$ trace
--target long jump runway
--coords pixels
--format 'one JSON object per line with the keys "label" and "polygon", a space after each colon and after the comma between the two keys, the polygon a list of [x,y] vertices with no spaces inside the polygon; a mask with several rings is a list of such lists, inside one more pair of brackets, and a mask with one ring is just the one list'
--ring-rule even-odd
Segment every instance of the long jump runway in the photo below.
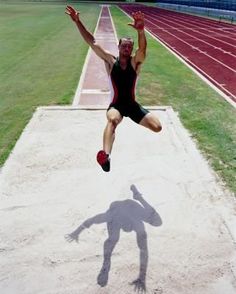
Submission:
{"label": "long jump runway", "polygon": [[148,31],[199,72],[205,77],[227,96],[235,106],[236,100],[236,26],[231,24],[224,23],[200,17],[153,7],[149,7],[142,5],[120,5],[123,11],[131,15],[132,11],[140,10],[145,13],[146,27]]}
{"label": "long jump runway", "polygon": [[[101,107],[41,107],[36,112],[20,138],[0,174],[0,262],[0,294],[127,294],[136,293],[165,294],[236,294],[236,200],[222,185],[199,152],[189,134],[183,127],[171,107],[155,107],[149,108],[161,119],[163,131],[157,134],[139,126],[126,118],[117,129],[116,140],[112,154],[111,173],[104,173],[96,162],[96,153],[101,148],[103,131],[106,121],[106,110]],[[73,237],[78,237],[78,242],[71,242]]]}

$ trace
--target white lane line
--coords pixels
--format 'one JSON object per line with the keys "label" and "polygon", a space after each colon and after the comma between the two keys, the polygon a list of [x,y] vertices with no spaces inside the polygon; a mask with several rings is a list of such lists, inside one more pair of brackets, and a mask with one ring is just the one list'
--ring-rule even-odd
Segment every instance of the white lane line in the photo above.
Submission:
{"label": "white lane line", "polygon": [[[198,51],[206,56],[211,59],[220,64],[224,67],[225,67],[230,70],[234,73],[236,73],[236,69],[233,68],[229,66],[215,58],[198,48]],[[167,30],[163,28],[161,28],[164,32],[172,36],[176,39],[177,39],[182,42],[186,44],[188,46],[192,47],[191,44],[190,44],[184,40],[178,37],[171,33]],[[158,26],[149,20],[145,20],[146,22],[150,22],[150,23],[158,28]]]}
{"label": "white lane line", "polygon": [[[212,37],[214,36],[209,35],[210,30],[208,30],[207,34],[204,33],[199,31],[194,28],[187,28],[189,32],[190,31],[196,32],[206,37],[217,41],[225,44],[231,47],[232,47],[236,48],[236,46],[231,43],[226,42],[218,38]],[[174,21],[167,19],[166,19],[160,15],[156,15],[156,17],[164,19],[164,21],[167,21],[174,24],[174,25],[179,24],[178,21]],[[221,47],[217,47],[212,44],[202,40],[196,37],[193,38],[195,38],[207,44],[208,44],[216,49],[223,50]],[[186,27],[182,27],[185,29],[183,30],[180,29],[182,28],[175,28],[174,26],[174,28],[183,33],[192,36],[190,37],[194,37],[192,35],[186,32]],[[146,15],[148,15],[156,20],[158,20],[155,18],[155,14],[151,13],[150,13]],[[183,21],[179,20],[179,22],[183,22],[186,26],[188,24]],[[236,56],[236,54],[234,54],[230,53],[234,56]],[[173,26],[170,26],[170,28],[173,28]]]}
{"label": "white lane line", "polygon": [[[211,25],[215,25],[213,24],[205,24],[203,20],[202,22],[202,18],[198,21],[196,21],[192,19],[186,19],[186,17],[182,17],[178,15],[176,15],[175,13],[174,18],[179,20],[180,21],[184,22],[188,27],[189,23],[194,25],[198,28],[200,28],[208,32],[212,32],[217,34],[221,36],[225,36],[218,30],[225,30],[229,28],[222,28],[218,26],[216,27]],[[235,33],[228,32],[230,33],[228,34],[234,35],[232,36],[228,36],[229,39],[234,40],[234,38]],[[203,29],[202,27],[203,25],[204,27]],[[200,26],[201,24],[201,27],[198,27]]]}
{"label": "white lane line", "polygon": [[116,41],[117,47],[118,45],[118,38],[117,34],[113,20],[112,16],[111,15],[110,9],[108,7],[109,14],[111,21],[114,34]]}
{"label": "white lane line", "polygon": [[[191,43],[184,41],[184,39],[180,38],[179,38],[173,34],[167,29],[164,28],[160,26],[158,26],[158,22],[162,24],[167,25],[170,29],[174,29],[179,32],[186,35],[191,37],[191,38],[195,39],[200,42],[202,42],[206,44],[210,47],[212,47],[221,51],[222,53],[224,50],[222,48],[214,46],[206,41],[202,40],[197,37],[193,36],[193,35],[178,29],[161,21],[149,16],[151,19],[155,21],[155,23],[154,23],[149,20],[146,21],[150,21],[153,25],[157,27],[178,39],[183,41],[190,45],[192,47]],[[230,52],[229,54],[232,58],[236,58],[236,55]],[[171,22],[174,24],[175,26],[175,22]],[[204,53],[207,55],[208,55],[205,51]],[[232,46],[236,48],[236,46],[233,46],[232,44]],[[200,52],[204,52],[202,51],[200,50]],[[211,56],[210,54],[209,56]],[[212,58],[214,58],[213,56]],[[216,60],[218,60],[217,58]]]}
{"label": "white lane line", "polygon": [[[214,79],[209,76],[209,80],[207,77],[206,79],[207,74],[195,65],[190,65],[194,63],[185,61],[185,58],[182,54],[181,56],[176,53],[175,51],[178,51],[171,47],[171,48],[165,44],[165,42],[153,35],[153,33],[146,29],[145,29],[149,35],[157,41],[163,46],[177,58],[189,68],[197,75],[207,84],[219,94],[229,103],[235,108],[236,108],[236,96],[235,96],[230,92],[227,89],[223,88],[228,94],[227,96],[222,90],[221,90],[212,82],[210,81],[213,80],[217,85],[218,83]],[[129,14],[118,6],[118,8],[130,18],[132,19]],[[231,98],[232,96],[235,101]],[[204,74],[200,73],[203,72]],[[219,88],[220,86],[221,87],[219,83]],[[197,67],[198,69],[198,70],[196,69]]]}
{"label": "white lane line", "polygon": [[[235,29],[236,27],[230,24],[224,23],[220,23],[213,20],[211,20],[201,17],[184,13],[180,13],[171,11],[167,11],[170,13],[163,13],[163,11],[161,11],[161,15],[166,15],[164,16],[180,19],[185,20],[186,24],[191,23],[197,26],[199,26],[199,23],[207,28],[205,29],[208,30],[208,29],[216,31],[221,30],[232,30],[233,32],[234,33],[229,32],[234,35],[235,35],[236,31]],[[156,10],[155,11],[158,15],[160,12]]]}
{"label": "white lane line", "polygon": [[[232,93],[222,86],[224,84],[220,84],[207,74],[200,68],[190,61],[186,61],[185,62],[186,58],[176,50],[170,46],[165,44],[164,40],[159,39],[150,32],[147,29],[147,31],[150,35],[167,49],[176,57],[182,62],[196,74],[205,82],[219,94],[228,102],[235,108],[236,108],[236,96],[232,94]],[[228,95],[225,94],[224,91],[227,92]],[[220,90],[221,87],[224,90]]]}
{"label": "white lane line", "polygon": [[105,94],[109,94],[111,93],[110,90],[96,89],[82,89],[81,94],[100,94],[104,95]]}

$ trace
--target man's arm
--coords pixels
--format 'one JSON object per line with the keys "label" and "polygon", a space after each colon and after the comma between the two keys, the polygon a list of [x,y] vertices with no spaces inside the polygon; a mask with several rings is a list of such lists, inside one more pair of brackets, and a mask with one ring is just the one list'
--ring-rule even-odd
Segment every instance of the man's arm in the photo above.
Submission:
{"label": "man's arm", "polygon": [[110,64],[113,60],[114,59],[113,55],[105,50],[99,45],[97,44],[95,39],[93,35],[87,30],[81,21],[79,17],[79,12],[75,10],[72,6],[67,6],[66,9],[65,13],[68,14],[75,23],[77,26],[81,35],[85,41],[94,51],[99,57]]}
{"label": "man's arm", "polygon": [[65,238],[68,242],[70,242],[74,241],[78,242],[78,240],[80,233],[84,230],[88,228],[92,225],[94,224],[98,224],[102,223],[107,222],[107,217],[106,213],[102,213],[88,219],[81,224],[78,228],[71,233],[66,235]]}
{"label": "man's arm", "polygon": [[128,24],[130,25],[135,29],[137,30],[138,34],[138,48],[135,53],[134,58],[135,64],[137,65],[141,63],[145,60],[146,54],[146,50],[147,44],[144,27],[144,15],[143,13],[139,11],[132,14],[134,21],[134,23],[132,24]]}
{"label": "man's arm", "polygon": [[138,31],[138,50],[137,48],[134,58],[135,56],[135,61],[136,63],[140,63],[144,62],[146,55],[146,51],[147,43],[144,29]]}
{"label": "man's arm", "polygon": [[141,203],[145,210],[145,214],[143,214],[143,220],[150,224],[154,226],[161,226],[162,224],[162,220],[160,216],[157,212],[142,196],[142,195],[137,189],[135,185],[131,185],[130,189],[132,190],[133,194],[133,198]]}

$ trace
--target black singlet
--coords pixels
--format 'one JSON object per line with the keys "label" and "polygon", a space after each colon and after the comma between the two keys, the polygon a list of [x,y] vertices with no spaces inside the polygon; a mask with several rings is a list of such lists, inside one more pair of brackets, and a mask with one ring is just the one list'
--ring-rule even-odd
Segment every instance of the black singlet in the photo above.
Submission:
{"label": "black singlet", "polygon": [[125,69],[122,69],[119,62],[119,59],[117,58],[114,64],[110,75],[111,83],[113,90],[112,102],[109,106],[108,111],[110,108],[114,108],[118,110],[122,116],[127,116],[137,123],[139,123],[142,119],[149,111],[143,108],[140,104],[135,101],[135,89],[137,77],[137,73],[132,66],[131,61],[131,57],[129,60]]}

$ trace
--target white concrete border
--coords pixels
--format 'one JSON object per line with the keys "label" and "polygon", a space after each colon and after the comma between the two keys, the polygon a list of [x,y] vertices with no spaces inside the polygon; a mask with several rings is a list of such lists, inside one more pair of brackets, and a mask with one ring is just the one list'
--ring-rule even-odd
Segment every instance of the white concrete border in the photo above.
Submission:
{"label": "white concrete border", "polygon": [[[74,106],[41,106],[37,108],[37,111],[50,110],[48,111],[66,110],[70,111],[79,110],[107,110],[107,107],[104,105],[78,105]],[[145,108],[149,110],[157,110],[166,111],[173,108],[170,106],[142,106]]]}
{"label": "white concrete border", "polygon": [[118,38],[117,34],[113,20],[112,15],[111,17],[111,13],[109,8],[108,6],[108,10],[110,18],[112,24],[113,30],[117,44],[118,44]]}

